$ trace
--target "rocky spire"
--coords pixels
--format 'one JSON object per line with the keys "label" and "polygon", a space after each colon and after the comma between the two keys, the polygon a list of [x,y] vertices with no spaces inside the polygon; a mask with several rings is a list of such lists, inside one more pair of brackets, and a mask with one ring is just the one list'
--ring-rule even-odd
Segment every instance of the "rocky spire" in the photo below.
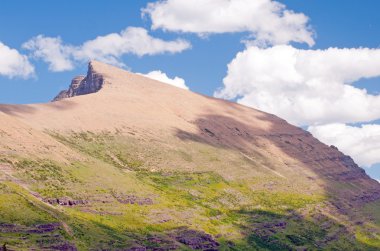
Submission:
{"label": "rocky spire", "polygon": [[103,77],[102,75],[95,72],[93,65],[93,64],[90,60],[88,67],[88,69],[87,76],[76,76],[72,81],[69,88],[66,90],[61,91],[52,101],[56,101],[76,96],[90,94],[90,93],[94,93],[98,91],[102,88],[104,81]]}

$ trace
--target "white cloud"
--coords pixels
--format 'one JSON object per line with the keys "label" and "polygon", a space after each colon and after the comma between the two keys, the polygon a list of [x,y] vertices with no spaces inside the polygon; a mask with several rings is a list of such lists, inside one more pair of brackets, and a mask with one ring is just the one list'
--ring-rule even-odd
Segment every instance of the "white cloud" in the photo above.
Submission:
{"label": "white cloud", "polygon": [[190,43],[184,40],[178,39],[174,41],[166,41],[150,36],[145,29],[136,27],[129,27],[121,32],[120,34],[114,33],[104,36],[100,36],[95,39],[86,42],[74,53],[74,57],[80,59],[94,59],[108,63],[115,64],[119,64],[119,57],[125,54],[134,54],[138,56],[162,54],[163,53],[177,53],[190,48],[191,47]]}
{"label": "white cloud", "polygon": [[149,15],[152,21],[152,28],[178,32],[187,32],[196,33],[202,35],[213,33],[242,32],[248,32],[255,38],[257,43],[286,44],[292,41],[297,42],[306,43],[310,46],[314,45],[313,34],[308,25],[308,17],[301,13],[296,13],[290,10],[286,9],[286,6],[278,2],[270,0],[201,0],[166,0],[147,4],[146,8],[142,10],[143,15]]}
{"label": "white cloud", "polygon": [[189,87],[185,85],[185,80],[177,76],[172,79],[167,76],[167,74],[162,72],[158,70],[154,71],[152,71],[146,74],[140,74],[142,75],[155,80],[172,85],[183,89],[189,90]]}
{"label": "white cloud", "polygon": [[0,42],[0,75],[6,76],[10,78],[17,77],[27,78],[34,75],[34,66],[30,63],[26,55],[21,55],[16,49],[12,49],[4,44]]}
{"label": "white cloud", "polygon": [[74,47],[70,46],[63,45],[62,41],[60,37],[55,38],[49,37],[44,37],[43,35],[39,35],[23,44],[23,48],[32,51],[32,55],[36,58],[41,59],[49,64],[49,70],[57,72],[62,71],[71,70],[75,67],[70,57],[71,53],[74,51]]}
{"label": "white cloud", "polygon": [[129,27],[119,33],[113,33],[103,36],[98,36],[97,38],[84,42],[81,46],[65,45],[60,38],[45,37],[41,35],[33,38],[24,44],[23,47],[31,51],[34,56],[43,60],[49,64],[49,69],[53,71],[63,71],[73,69],[76,62],[81,62],[91,60],[96,60],[111,64],[118,66],[124,66],[120,58],[126,54],[133,54],[138,56],[162,54],[165,53],[178,53],[191,47],[190,43],[184,40],[179,39],[172,41],[167,41],[150,36],[145,29],[137,27]]}
{"label": "white cloud", "polygon": [[307,125],[333,123],[343,123],[366,122],[380,118],[380,95],[369,95],[366,90],[354,87],[352,83],[360,79],[380,76],[380,49],[369,49],[365,48],[353,49],[346,49],[330,48],[326,50],[301,50],[285,45],[264,49],[252,46],[237,54],[228,67],[228,72],[224,80],[224,87],[215,93],[215,96],[230,99],[237,98],[238,102],[250,106],[278,115],[297,125]]}
{"label": "white cloud", "polygon": [[336,146],[345,153],[349,155],[360,165],[365,167],[369,167],[377,163],[380,163],[380,125],[372,124],[363,125],[360,127],[349,126],[344,124],[327,124],[329,125],[317,126],[312,126],[307,129],[317,138],[327,144]]}

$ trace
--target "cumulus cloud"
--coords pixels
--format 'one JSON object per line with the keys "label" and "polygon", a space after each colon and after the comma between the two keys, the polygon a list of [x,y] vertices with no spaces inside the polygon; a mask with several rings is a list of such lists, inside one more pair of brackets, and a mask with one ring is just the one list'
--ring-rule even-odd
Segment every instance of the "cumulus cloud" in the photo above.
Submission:
{"label": "cumulus cloud", "polygon": [[332,123],[343,123],[366,122],[380,118],[380,95],[371,95],[364,89],[357,88],[351,84],[363,78],[371,78],[380,76],[380,49],[361,48],[357,49],[345,49],[331,48],[324,50],[301,50],[288,45],[281,45],[265,49],[250,46],[236,56],[228,66],[228,72],[223,81],[225,86],[216,92],[215,96],[228,99],[236,99],[240,103],[272,113],[284,118],[290,122],[299,125],[312,125]]}
{"label": "cumulus cloud", "polygon": [[129,27],[119,33],[113,33],[103,36],[98,36],[97,38],[84,42],[81,46],[76,46],[64,44],[60,38],[47,37],[40,35],[31,39],[23,45],[24,48],[30,50],[35,57],[43,60],[49,64],[49,69],[53,71],[63,71],[73,69],[76,62],[81,62],[91,60],[96,60],[122,67],[124,65],[121,61],[121,57],[126,54],[133,54],[138,56],[151,55],[155,55],[165,53],[178,53],[191,47],[190,43],[184,40],[179,39],[172,41],[167,41],[150,36],[145,29],[137,27]]}
{"label": "cumulus cloud", "polygon": [[316,137],[323,142],[330,145],[334,145],[347,154],[353,157],[358,164],[365,167],[369,167],[377,163],[380,163],[380,125],[376,124],[367,124],[360,127],[351,126],[343,124],[330,124],[326,125],[309,127],[308,130]]}
{"label": "cumulus cloud", "polygon": [[186,0],[165,0],[147,4],[149,5],[141,13],[150,17],[152,21],[152,28],[178,32],[185,32],[196,33],[202,35],[214,33],[249,32],[255,39],[257,43],[282,44],[286,44],[292,41],[295,42],[306,43],[310,46],[314,45],[313,33],[308,25],[308,17],[301,13],[296,13],[287,9],[285,5],[275,1],[269,0],[194,0],[190,1]]}
{"label": "cumulus cloud", "polygon": [[152,71],[146,74],[140,74],[142,75],[155,80],[165,83],[184,89],[189,90],[189,87],[185,85],[185,80],[181,78],[176,76],[173,78],[169,78],[166,73],[163,72],[159,70],[155,70],[157,71]]}
{"label": "cumulus cloud", "polygon": [[115,33],[104,36],[100,36],[95,39],[86,42],[74,53],[74,57],[80,59],[87,59],[91,58],[108,63],[115,64],[119,63],[119,57],[125,54],[134,54],[138,56],[162,54],[163,53],[177,53],[190,48],[191,47],[190,43],[184,40],[178,39],[174,41],[166,41],[150,36],[146,29],[135,27],[130,27],[117,34]]}
{"label": "cumulus cloud", "polygon": [[10,78],[17,77],[27,78],[34,75],[34,66],[30,63],[26,55],[22,55],[15,49],[13,49],[0,42],[0,75],[6,76]]}
{"label": "cumulus cloud", "polygon": [[74,47],[70,46],[63,45],[63,43],[60,37],[53,38],[51,37],[46,37],[42,35],[39,35],[23,44],[23,48],[32,51],[32,55],[36,58],[41,59],[49,64],[49,70],[57,72],[62,71],[71,70],[75,67],[71,59],[71,54],[74,50]]}

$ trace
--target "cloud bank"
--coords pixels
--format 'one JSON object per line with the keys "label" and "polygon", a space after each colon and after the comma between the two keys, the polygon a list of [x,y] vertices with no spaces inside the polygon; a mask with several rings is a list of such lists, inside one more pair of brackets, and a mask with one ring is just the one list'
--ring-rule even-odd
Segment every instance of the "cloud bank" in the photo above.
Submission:
{"label": "cloud bank", "polygon": [[380,76],[380,49],[361,48],[357,49],[345,49],[331,48],[324,50],[301,50],[288,45],[281,45],[263,49],[254,46],[250,46],[236,56],[228,66],[228,72],[223,81],[225,86],[214,94],[214,96],[229,99],[236,99],[240,103],[280,116],[297,125],[314,125],[332,123],[343,123],[366,122],[380,118],[380,95],[372,95],[363,89],[357,88],[351,84],[363,78],[371,78]]}
{"label": "cloud bank", "polygon": [[29,61],[27,56],[21,54],[15,49],[13,49],[0,42],[0,75],[2,75],[10,78],[17,77],[26,78],[30,77],[34,75],[34,67]]}
{"label": "cloud bank", "polygon": [[155,80],[168,84],[173,85],[173,86],[187,90],[189,90],[189,87],[185,85],[185,80],[181,78],[176,76],[173,78],[169,78],[166,73],[163,72],[159,70],[155,70],[157,71],[152,71],[146,74],[140,74],[142,75]]}
{"label": "cloud bank", "polygon": [[301,13],[296,13],[290,10],[286,9],[286,6],[278,2],[270,0],[191,0],[166,0],[147,4],[146,8],[142,10],[143,15],[151,17],[153,29],[160,29],[177,32],[185,32],[196,33],[202,36],[203,35],[218,33],[248,32],[255,40],[259,44],[286,44],[292,41],[295,42],[306,43],[310,46],[314,45],[313,33],[308,24],[308,17]]}
{"label": "cloud bank", "polygon": [[179,39],[172,41],[167,41],[150,36],[147,30],[137,27],[129,27],[119,33],[113,33],[103,36],[98,36],[97,38],[85,42],[79,46],[75,46],[63,43],[60,37],[53,38],[40,35],[35,37],[23,44],[23,48],[31,51],[32,55],[36,58],[41,59],[49,64],[49,69],[56,72],[70,70],[74,68],[76,63],[82,63],[89,60],[96,60],[121,67],[126,66],[121,62],[121,57],[126,54],[133,54],[139,56],[163,54],[164,53],[178,53],[184,50],[191,48],[191,44],[184,40]]}

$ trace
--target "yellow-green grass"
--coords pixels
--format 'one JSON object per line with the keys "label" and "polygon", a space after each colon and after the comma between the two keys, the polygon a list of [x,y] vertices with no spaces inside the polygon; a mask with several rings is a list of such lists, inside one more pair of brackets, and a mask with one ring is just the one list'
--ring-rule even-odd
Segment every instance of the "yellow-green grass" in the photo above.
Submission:
{"label": "yellow-green grass", "polygon": [[[2,156],[1,161],[14,167],[14,180],[2,188],[5,192],[0,194],[3,218],[10,222],[19,218],[19,224],[27,225],[42,222],[64,222],[70,230],[60,229],[62,237],[75,243],[80,250],[120,248],[142,245],[153,248],[158,243],[150,243],[148,236],[174,241],[178,247],[184,249],[189,248],[170,237],[173,231],[183,227],[210,234],[220,243],[220,250],[275,250],[305,248],[309,250],[328,249],[360,250],[380,246],[366,231],[364,227],[359,227],[355,234],[349,231],[344,224],[324,214],[322,209],[330,198],[322,191],[300,190],[306,181],[298,179],[292,181],[281,179],[272,174],[266,174],[260,165],[247,160],[238,153],[201,143],[185,144],[176,149],[149,142],[142,142],[133,138],[106,132],[99,134],[85,132],[66,135],[51,134],[62,143],[79,153],[83,160],[68,160],[64,163],[57,160],[26,156]],[[50,206],[30,194],[27,188],[38,193],[41,199],[68,198],[75,200],[85,200],[85,204],[71,207],[55,205]],[[140,205],[119,202],[118,196],[132,196],[149,199],[153,202]],[[4,241],[14,240],[14,245],[25,246],[20,240],[5,237]],[[375,210],[379,205],[375,205],[367,210]],[[14,206],[21,210],[11,211]],[[18,179],[24,183],[17,185]],[[230,168],[232,173],[225,173]],[[25,183],[27,187],[21,187]]]}

